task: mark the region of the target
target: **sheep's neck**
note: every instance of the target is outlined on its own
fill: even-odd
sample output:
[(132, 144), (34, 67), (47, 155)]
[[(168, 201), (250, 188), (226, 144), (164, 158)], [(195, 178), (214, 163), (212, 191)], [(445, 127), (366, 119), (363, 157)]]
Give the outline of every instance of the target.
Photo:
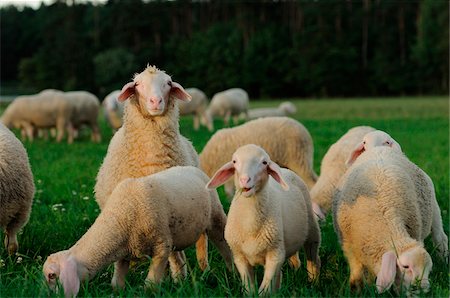
[(94, 223), (89, 229), (70, 250), (70, 251), (77, 261), (84, 265), (88, 270), (90, 278), (94, 276), (99, 270), (105, 266), (110, 264), (115, 261), (122, 259), (128, 255), (128, 249), (125, 228), (121, 222), (119, 216), (111, 212), (106, 211), (102, 211)]
[[(268, 197), (268, 193), (265, 186), (252, 196), (246, 197), (241, 194), (237, 193), (235, 200), (235, 208), (240, 209), (239, 214), (242, 214), (242, 210), (246, 210), (245, 212), (251, 213), (246, 220), (248, 221), (252, 221), (254, 227), (261, 227), (267, 223), (267, 219), (272, 216), (272, 211)], [(235, 187), (238, 188), (238, 186)]]

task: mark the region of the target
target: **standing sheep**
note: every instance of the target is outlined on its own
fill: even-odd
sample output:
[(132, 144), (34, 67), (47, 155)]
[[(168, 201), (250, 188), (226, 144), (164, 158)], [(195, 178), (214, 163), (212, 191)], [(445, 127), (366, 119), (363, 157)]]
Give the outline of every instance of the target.
[(247, 121), (248, 117), (249, 98), (246, 91), (240, 88), (233, 88), (215, 94), (212, 99), (206, 112), (208, 117), (212, 119), (215, 117), (222, 117), (224, 120), (224, 124), (228, 125), (230, 117), (233, 116), (234, 125), (238, 124), (238, 119), (240, 114), (243, 113), (245, 114), (245, 118)]
[(118, 98), (122, 90), (115, 90), (108, 94), (105, 98), (102, 103), (104, 111), (105, 118), (110, 126), (115, 133), (122, 125), (122, 120), (124, 112), (124, 104), (120, 102)]
[(289, 116), (297, 112), (297, 108), (296, 107), (292, 102), (287, 101), (282, 103), (276, 108), (260, 108), (250, 109), (248, 113), (248, 118), (251, 119), (255, 119), (265, 117), (266, 117)]
[(433, 241), (442, 257), (447, 258), (448, 250), (448, 239), (443, 230), (440, 210), (436, 200), (432, 181), (421, 169), (407, 159), (401, 151), (385, 146), (379, 146), (370, 149), (360, 155), (346, 173), (342, 179), (333, 201), (334, 224), (350, 267), (350, 286), (359, 288), (363, 280), (363, 273), (366, 268), (370, 274), (377, 276), (376, 284), (379, 292), (387, 290), (396, 281), (396, 286), (403, 285), (406, 289), (420, 280), (420, 287), (426, 291), (430, 287), (428, 278), (432, 265), (431, 259), (423, 246), (423, 241), (432, 231)]
[(361, 142), (365, 134), (375, 130), (374, 128), (367, 126), (359, 126), (351, 129), (340, 138), (337, 142), (330, 146), (330, 147), (324, 156), (321, 163), (320, 174), (317, 182), (311, 190), (311, 200), (316, 203), (319, 208), (315, 212), (320, 218), (324, 218), (326, 213), (328, 213), (331, 209), (332, 199), (340, 179), (344, 174), (348, 167), (346, 163), (350, 152)]
[[(103, 208), (110, 195), (119, 182), (127, 178), (138, 178), (156, 173), (174, 166), (198, 166), (198, 155), (190, 142), (180, 134), (179, 129), (177, 100), (189, 101), (190, 97), (179, 83), (173, 82), (170, 76), (153, 66), (148, 66), (142, 73), (136, 74), (133, 81), (124, 86), (118, 99), (122, 102), (129, 99), (125, 104), (125, 110), (122, 127), (116, 132), (110, 142), (107, 153), (97, 175), (97, 181), (94, 189), (97, 203)], [(175, 251), (179, 258), (173, 258), (181, 261), (185, 257)], [(171, 265), (183, 268), (183, 263), (175, 264), (171, 261)], [(200, 241), (205, 241), (205, 237), (201, 237)]]
[(27, 153), (23, 145), (15, 136), (12, 132), (7, 129), (4, 125), (0, 124), (0, 226), (5, 232), (4, 244), (10, 255), (14, 254), (18, 249), (17, 233), (28, 221), (30, 215), (35, 189), (32, 172), (31, 171)]
[(82, 125), (86, 125), (92, 130), (91, 136), (91, 140), (98, 143), (101, 141), (101, 137), (98, 122), (98, 115), (100, 107), (100, 103), (97, 97), (91, 93), (84, 91), (73, 91), (69, 92), (65, 92), (64, 95), (67, 100), (72, 104), (73, 108), (72, 116), (71, 120), (74, 127), (78, 132)]
[[(205, 172), (210, 177), (225, 163), (229, 160), (236, 149), (246, 144), (255, 144), (262, 147), (271, 157), (274, 162), (293, 171), (302, 178), (310, 190), (317, 180), (317, 176), (313, 169), (313, 142), (311, 136), (305, 127), (297, 121), (286, 117), (268, 117), (250, 121), (237, 127), (222, 129), (216, 132), (211, 138), (205, 146), (200, 156), (200, 166)], [(230, 198), (234, 192), (233, 184), (231, 180), (225, 186), (226, 192)]]
[(187, 88), (185, 92), (189, 93), (192, 98), (191, 102), (180, 102), (179, 105), (180, 115), (189, 115), (193, 114), (194, 118), (193, 120), (194, 130), (198, 130), (200, 125), (201, 124), (207, 127), (210, 132), (213, 131), (213, 124), (212, 119), (206, 111), (208, 106), (208, 100), (204, 92), (196, 88)]
[(251, 144), (238, 148), (229, 162), (222, 166), (208, 183), (206, 187), (213, 188), (218, 187), (234, 175), (234, 181), (237, 190), (231, 204), (225, 229), (225, 238), (233, 254), (234, 261), (246, 290), (251, 293), (255, 288), (253, 267), (260, 264), (265, 267), (263, 280), (259, 288), (259, 293), (266, 293), (277, 290), (281, 283), (281, 266), (287, 257), (295, 268), (299, 268), (298, 250), (304, 245), (306, 254), (308, 274), (310, 279), (316, 278), (320, 269), (320, 259), (318, 253), (320, 242), (320, 231), (312, 209), (308, 189), (301, 179), (293, 172), (287, 169), (282, 169), (270, 159), (269, 155), (259, 146)]
[[(202, 233), (207, 233), (224, 258), (228, 266), (231, 266), (231, 254), (224, 238), (224, 231), (226, 217), (216, 191), (207, 190), (205, 186), (209, 179), (200, 169), (193, 167), (174, 167), (146, 177), (124, 179), (114, 190), (95, 222), (79, 241), (68, 250), (57, 252), (48, 257), (43, 267), (43, 271), (48, 284), (54, 289), (58, 277), (63, 286), (66, 297), (78, 294), (81, 281), (92, 278), (99, 270), (115, 261), (114, 276), (111, 283), (114, 288), (123, 288), (125, 284), (125, 276), (129, 268), (130, 260), (151, 256), (152, 262), (146, 280), (151, 283), (160, 283), (164, 276), (165, 268), (173, 250), (180, 251), (194, 244)], [(177, 274), (173, 271), (173, 277), (178, 278)], [(208, 247), (202, 247), (206, 251)]]

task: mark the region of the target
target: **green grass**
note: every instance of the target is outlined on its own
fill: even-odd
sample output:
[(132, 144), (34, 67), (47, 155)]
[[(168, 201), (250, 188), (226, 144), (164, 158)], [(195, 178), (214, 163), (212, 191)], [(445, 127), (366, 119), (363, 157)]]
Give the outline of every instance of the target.
[[(50, 141), (37, 140), (33, 143), (26, 142), (36, 185), (36, 193), (30, 220), (19, 237), (19, 256), (8, 257), (4, 248), (0, 247), (0, 297), (45, 296), (51, 295), (45, 284), (41, 271), (46, 257), (53, 252), (68, 248), (78, 240), (94, 221), (99, 211), (93, 195), (96, 174), (106, 152), (111, 133), (102, 118), (103, 140), (101, 144), (91, 144), (87, 134), (71, 146)], [(306, 126), (314, 139), (315, 148), (314, 165), (319, 173), (320, 162), (328, 147), (350, 128), (359, 125), (370, 125), (388, 132), (400, 143), (407, 156), (429, 174), (434, 182), (447, 236), (449, 231), (449, 98), (439, 97), (421, 97), (417, 98), (314, 100), (295, 101), (299, 112), (293, 116)], [(154, 293), (146, 292), (143, 286), (149, 262), (138, 263), (128, 273), (126, 289), (115, 294), (126, 297), (147, 296), (145, 295), (182, 297), (242, 296), (239, 276), (235, 273), (227, 272), (223, 262), (215, 248), (210, 245), (210, 270), (202, 274), (196, 263), (194, 248), (187, 249), (189, 274), (187, 279), (177, 285), (168, 277)], [(325, 222), (321, 224), (322, 240), (320, 251), (322, 268), (319, 280), (314, 285), (307, 282), (304, 256), (301, 252), (302, 269), (296, 272), (284, 265), (282, 287), (275, 296), (315, 296), (359, 296), (348, 289), (349, 270), (333, 228), (331, 216), (328, 216)], [(449, 267), (438, 258), (428, 238), (425, 243), (433, 259), (433, 270), (431, 276), (431, 292), (422, 296), (449, 297)], [(83, 284), (79, 296), (112, 296), (113, 292), (110, 283), (112, 275), (112, 265), (100, 272), (90, 281)], [(182, 134), (191, 139), (199, 153), (212, 134), (202, 127), (198, 133), (192, 130), (192, 119), (188, 117), (180, 120)], [(375, 287), (367, 286), (361, 291), (360, 296), (376, 296)], [(255, 102), (255, 106), (278, 105), (276, 101)], [(218, 190), (227, 212), (229, 206), (222, 189)], [(381, 296), (388, 297), (397, 296), (395, 292), (389, 291)], [(260, 281), (263, 273), (260, 267), (257, 272)], [(221, 127), (222, 121), (216, 121), (216, 127)]]

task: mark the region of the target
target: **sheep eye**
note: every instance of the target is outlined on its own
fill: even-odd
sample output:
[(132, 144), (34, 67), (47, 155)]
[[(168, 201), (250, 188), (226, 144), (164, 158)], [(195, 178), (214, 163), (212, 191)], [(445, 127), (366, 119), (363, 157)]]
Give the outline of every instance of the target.
[(236, 160), (233, 160), (233, 164), (237, 163), (236, 162)]
[(366, 141), (363, 141), (363, 144), (366, 144)]
[(49, 273), (48, 276), (49, 279), (55, 279), (56, 278), (56, 274), (54, 273)]
[(168, 81), (168, 85), (171, 86), (172, 86), (172, 82), (170, 81)]
[(401, 266), (405, 269), (409, 269), (409, 265), (403, 265)]
[(263, 161), (263, 164), (266, 165), (268, 164), (267, 161)]

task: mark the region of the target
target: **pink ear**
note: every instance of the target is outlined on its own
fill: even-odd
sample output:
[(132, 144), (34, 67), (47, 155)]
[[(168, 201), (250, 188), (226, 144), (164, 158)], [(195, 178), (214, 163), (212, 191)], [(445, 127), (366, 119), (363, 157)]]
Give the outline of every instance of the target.
[(268, 174), (274, 178), (282, 187), (285, 191), (289, 190), (289, 186), (288, 185), (284, 180), (281, 175), (281, 169), (276, 163), (271, 161), (268, 166), (267, 168), (268, 170)]
[(365, 151), (364, 147), (364, 143), (362, 142), (358, 144), (352, 152), (349, 158), (346, 162), (346, 166), (351, 166), (358, 157)]
[(121, 92), (118, 97), (118, 99), (121, 103), (122, 102), (126, 100), (135, 93), (135, 87), (136, 83), (134, 82), (129, 82), (122, 88)]
[(63, 286), (64, 290), (65, 296), (68, 297), (76, 296), (79, 291), (80, 285), (80, 281), (77, 270), (77, 266), (76, 262), (73, 258), (69, 256), (68, 258), (64, 258), (61, 263), (60, 281)]
[(228, 162), (219, 169), (214, 175), (208, 183), (207, 182), (206, 188), (216, 188), (221, 185), (225, 183), (230, 177), (234, 175), (235, 170), (234, 165), (232, 162)]
[(389, 251), (383, 254), (382, 259), (381, 267), (377, 275), (376, 283), (378, 294), (383, 292), (391, 287), (395, 280), (396, 272), (397, 260), (395, 252)]
[(187, 101), (187, 102), (191, 101), (191, 97), (192, 98), (184, 89), (179, 83), (173, 82), (172, 83), (172, 87), (170, 91), (171, 95), (183, 101)]

